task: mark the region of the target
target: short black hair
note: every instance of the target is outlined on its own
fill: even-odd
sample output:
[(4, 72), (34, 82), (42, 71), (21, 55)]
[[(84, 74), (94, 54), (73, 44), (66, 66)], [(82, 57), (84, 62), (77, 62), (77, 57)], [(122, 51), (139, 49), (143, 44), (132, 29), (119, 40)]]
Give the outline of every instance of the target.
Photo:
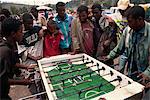
[(33, 20), (33, 16), (29, 13), (24, 13), (22, 16), (23, 23), (29, 20)]
[(6, 17), (4, 14), (0, 14), (0, 22), (2, 22)]
[(7, 9), (1, 9), (0, 14), (4, 14), (7, 18), (10, 17), (11, 14), (9, 10)]
[(20, 20), (9, 17), (10, 18), (6, 18), (2, 23), (1, 28), (1, 34), (3, 37), (7, 37), (11, 35), (12, 32), (17, 32), (22, 24), (22, 22)]
[(93, 4), (94, 5), (90, 8), (93, 9), (97, 8), (101, 11), (102, 10), (101, 5), (97, 3)]
[(56, 22), (57, 21), (55, 21), (51, 19), (49, 20), (48, 20), (47, 24), (52, 24), (56, 25), (56, 29), (59, 30), (59, 28)]
[(128, 18), (130, 16), (135, 19), (140, 18), (138, 17), (142, 17), (144, 20), (145, 16), (145, 11), (143, 7), (139, 6), (134, 6), (130, 8), (125, 12), (125, 16)]
[(63, 2), (58, 2), (56, 5), (56, 9), (57, 11), (58, 7), (65, 6), (67, 5)]
[(47, 24), (48, 23), (53, 24), (56, 24), (56, 21), (52, 20), (48, 20)]
[(88, 14), (88, 7), (84, 5), (82, 5), (78, 7), (77, 12), (80, 13), (84, 11), (86, 11)]

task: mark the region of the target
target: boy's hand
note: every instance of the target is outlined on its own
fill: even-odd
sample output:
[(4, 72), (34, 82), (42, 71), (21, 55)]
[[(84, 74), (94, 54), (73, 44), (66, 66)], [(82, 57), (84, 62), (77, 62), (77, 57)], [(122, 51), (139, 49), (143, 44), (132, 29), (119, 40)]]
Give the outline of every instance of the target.
[(106, 56), (103, 56), (97, 59), (101, 60), (99, 61), (105, 62), (109, 60), (110, 59)]
[(26, 79), (22, 80), (19, 81), (23, 81), (20, 83), (23, 85), (28, 85), (34, 83), (30, 80), (32, 79)]
[(141, 74), (137, 76), (142, 78), (142, 84), (149, 87), (150, 86), (150, 82), (147, 83), (146, 81), (150, 81), (150, 77), (145, 75), (146, 74), (141, 73)]
[(146, 88), (150, 88), (150, 82), (148, 82), (145, 87)]
[(29, 69), (33, 69), (38, 65), (36, 64), (31, 64), (26, 68)]
[(78, 48), (77, 50), (72, 51), (74, 52), (69, 52), (68, 54), (74, 55), (79, 53), (79, 52)]

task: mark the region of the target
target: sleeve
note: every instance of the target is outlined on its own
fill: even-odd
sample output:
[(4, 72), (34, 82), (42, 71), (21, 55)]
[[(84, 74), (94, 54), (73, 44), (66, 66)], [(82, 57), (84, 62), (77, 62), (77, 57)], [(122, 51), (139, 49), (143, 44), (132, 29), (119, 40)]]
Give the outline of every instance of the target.
[(6, 68), (7, 70), (7, 65), (6, 67), (7, 64), (5, 60), (4, 59), (3, 60), (1, 56), (0, 59), (0, 66), (1, 64), (0, 69), (0, 78), (4, 77), (4, 76), (7, 71)]
[(148, 66), (146, 70), (145, 69), (144, 74), (150, 77), (150, 66)]
[(127, 31), (127, 27), (124, 31), (122, 36), (119, 42), (115, 48), (111, 51), (107, 57), (110, 59), (114, 59), (114, 58), (119, 56), (120, 54), (124, 52), (125, 48), (125, 43)]
[[(15, 64), (15, 61), (13, 60), (15, 60), (13, 56), (12, 58), (12, 52), (11, 51), (6, 49), (5, 53), (4, 51), (0, 58), (0, 78), (5, 77), (10, 77), (8, 76), (13, 77), (10, 75), (13, 75), (12, 69)], [(6, 53), (7, 53), (7, 54), (6, 55)]]
[(150, 44), (149, 47), (149, 65), (145, 71), (142, 73), (150, 77)]

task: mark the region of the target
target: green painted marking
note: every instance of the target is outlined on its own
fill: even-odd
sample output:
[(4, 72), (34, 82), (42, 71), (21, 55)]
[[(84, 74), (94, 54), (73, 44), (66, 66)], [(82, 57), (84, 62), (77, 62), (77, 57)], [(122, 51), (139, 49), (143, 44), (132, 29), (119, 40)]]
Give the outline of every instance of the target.
[[(91, 71), (93, 70), (89, 69), (85, 69), (85, 70), (78, 71), (62, 75), (60, 75), (56, 76), (51, 79), (52, 85), (55, 90), (60, 89), (60, 87), (66, 87), (68, 88), (63, 88), (63, 93), (61, 90), (55, 91), (56, 94), (58, 99), (65, 100), (88, 100), (99, 96), (112, 91), (115, 89), (115, 86), (111, 85), (113, 84), (108, 84), (104, 86), (103, 86), (99, 89), (100, 88), (95, 88), (89, 91), (84, 91), (84, 92), (80, 94), (80, 98), (78, 92), (81, 90), (86, 90), (84, 89), (96, 86), (100, 86), (98, 85), (107, 83), (107, 80), (106, 80), (102, 77), (97, 74), (96, 72), (91, 75), (91, 76), (84, 73), (92, 72)], [(61, 68), (62, 68), (61, 72), (56, 69), (54, 69), (48, 72), (48, 74), (49, 76), (56, 75), (60, 73), (66, 73), (71, 71), (76, 70), (83, 68), (87, 68), (86, 67), (85, 65), (74, 65), (74, 67), (67, 70), (64, 70), (64, 69), (69, 67), (69, 64), (64, 64), (57, 66)], [(78, 84), (78, 83), (83, 82), (82, 81), (82, 80), (77, 82), (77, 83), (73, 82), (72, 79), (65, 80), (63, 86), (62, 82), (59, 82), (59, 80), (61, 80), (69, 78), (73, 76), (80, 75), (78, 76), (82, 75), (84, 74), (83, 78), (83, 81), (87, 80), (93, 80), (88, 82), (84, 82), (80, 84)], [(96, 91), (95, 93), (93, 92), (92, 94), (92, 91)], [(78, 85), (75, 85), (76, 84)], [(67, 87), (68, 86), (70, 87)]]

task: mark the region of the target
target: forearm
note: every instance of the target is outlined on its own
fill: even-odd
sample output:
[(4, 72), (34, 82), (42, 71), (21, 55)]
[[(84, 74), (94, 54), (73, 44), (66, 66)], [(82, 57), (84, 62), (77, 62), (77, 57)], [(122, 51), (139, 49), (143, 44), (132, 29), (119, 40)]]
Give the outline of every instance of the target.
[(117, 57), (118, 57), (120, 52), (118, 50), (118, 46), (116, 46), (111, 52), (110, 50), (109, 56), (108, 54), (107, 58), (112, 59), (116, 58)]
[(28, 66), (23, 64), (17, 63), (16, 62), (16, 67), (24, 69), (27, 69), (28, 67)]
[(30, 83), (30, 82), (24, 79), (25, 80), (19, 80), (9, 79), (10, 86), (11, 85), (29, 85)]

